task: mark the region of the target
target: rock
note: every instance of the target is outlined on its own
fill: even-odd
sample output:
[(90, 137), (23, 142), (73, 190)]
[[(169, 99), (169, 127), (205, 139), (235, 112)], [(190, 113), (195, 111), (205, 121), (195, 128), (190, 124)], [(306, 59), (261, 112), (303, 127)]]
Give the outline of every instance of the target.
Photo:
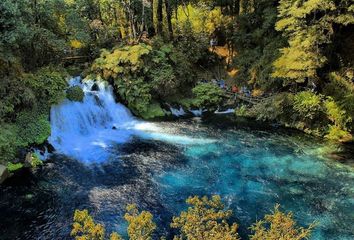
[(115, 130), (118, 128), (115, 126), (113, 126), (112, 129)]
[(32, 167), (32, 153), (30, 152), (29, 151), (26, 155), (24, 165), (24, 167), (28, 168)]
[(10, 175), (10, 174), (6, 166), (0, 164), (0, 184), (4, 182)]
[(94, 83), (91, 88), (91, 91), (99, 91), (99, 87), (97, 83)]

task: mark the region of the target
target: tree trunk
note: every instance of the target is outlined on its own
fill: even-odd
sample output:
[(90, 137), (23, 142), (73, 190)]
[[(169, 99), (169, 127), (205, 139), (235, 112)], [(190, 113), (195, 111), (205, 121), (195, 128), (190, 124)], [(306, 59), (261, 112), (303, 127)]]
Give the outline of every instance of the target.
[(169, 0), (165, 0), (165, 5), (167, 17), (168, 29), (170, 41), (171, 40), (173, 39), (173, 29), (171, 20), (172, 18), (172, 10), (171, 6), (169, 2)]
[(158, 21), (157, 26), (157, 34), (162, 35), (163, 27), (163, 0), (158, 0), (157, 13), (157, 19)]

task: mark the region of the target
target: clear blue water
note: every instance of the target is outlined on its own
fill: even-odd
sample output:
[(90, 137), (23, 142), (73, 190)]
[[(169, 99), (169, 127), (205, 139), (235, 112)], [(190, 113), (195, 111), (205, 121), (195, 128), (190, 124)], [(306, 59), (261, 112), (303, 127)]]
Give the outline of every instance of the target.
[[(160, 227), (158, 234), (171, 234), (168, 223), (173, 215), (186, 208), (185, 199), (189, 196), (219, 194), (228, 208), (233, 210), (233, 220), (240, 224), (240, 234), (246, 239), (250, 224), (261, 218), (272, 209), (275, 204), (279, 203), (284, 211), (293, 211), (296, 221), (303, 227), (316, 220), (318, 224), (311, 239), (319, 240), (326, 239), (354, 239), (354, 167), (350, 164), (342, 163), (322, 155), (328, 145), (310, 137), (276, 128), (255, 128), (247, 124), (223, 123), (222, 117), (210, 122), (188, 120), (154, 123), (161, 131), (142, 134), (132, 134), (126, 142), (113, 144), (105, 150), (111, 155), (107, 160), (88, 163), (56, 153), (45, 165), (34, 174), (28, 174), (24, 177), (12, 179), (0, 188), (0, 219), (1, 239), (69, 239), (72, 214), (75, 209), (88, 208), (97, 221), (106, 225), (108, 232), (113, 230), (124, 232), (126, 224), (122, 218), (126, 204), (135, 203), (142, 209), (151, 211)], [(348, 162), (353, 157), (350, 153), (346, 155)]]

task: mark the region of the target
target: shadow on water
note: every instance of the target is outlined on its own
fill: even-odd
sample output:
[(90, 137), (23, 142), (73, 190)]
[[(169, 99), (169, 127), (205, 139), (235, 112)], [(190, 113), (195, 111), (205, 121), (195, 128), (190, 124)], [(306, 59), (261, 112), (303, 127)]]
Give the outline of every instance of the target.
[[(6, 229), (2, 234), (1, 239), (69, 239), (72, 215), (75, 209), (88, 209), (97, 221), (104, 222), (108, 231), (123, 229), (122, 220), (126, 205), (130, 203), (137, 203), (140, 208), (148, 210), (156, 214), (169, 211), (160, 204), (157, 186), (152, 180), (152, 175), (169, 168), (185, 164), (185, 158), (179, 148), (163, 142), (135, 138), (123, 145), (116, 145), (112, 150), (112, 157), (107, 163), (86, 165), (74, 159), (68, 158), (62, 155), (55, 155), (41, 168), (34, 174), (28, 172), (20, 177), (9, 179), (0, 189), (0, 210), (1, 214), (0, 229)], [(167, 222), (170, 220), (162, 216), (158, 222)]]

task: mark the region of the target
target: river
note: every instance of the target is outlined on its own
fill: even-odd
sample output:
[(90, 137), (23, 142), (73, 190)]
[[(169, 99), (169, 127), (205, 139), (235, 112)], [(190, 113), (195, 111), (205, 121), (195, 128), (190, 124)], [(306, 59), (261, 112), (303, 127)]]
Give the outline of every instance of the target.
[(80, 85), (86, 94), (83, 103), (66, 100), (61, 104), (52, 107), (51, 114), (52, 136), (48, 139), (57, 151), (36, 172), (24, 174), (21, 178), (13, 178), (0, 187), (0, 219), (1, 239), (69, 239), (74, 209), (88, 209), (97, 222), (103, 223), (109, 232), (114, 230), (126, 235), (126, 224), (123, 218), (125, 206), (130, 203), (136, 203), (140, 209), (151, 211), (159, 227), (158, 234), (165, 234), (171, 238), (169, 223), (172, 216), (186, 208), (185, 199), (192, 195), (206, 195), (219, 194), (228, 208), (233, 209), (233, 218), (240, 226), (240, 234), (246, 239), (250, 225), (271, 211), (275, 204), (279, 203), (283, 211), (293, 211), (296, 220), (302, 227), (314, 221), (318, 223), (311, 239), (354, 239), (354, 171), (353, 164), (345, 163), (353, 160), (352, 152), (348, 153), (344, 164), (323, 154), (334, 147), (319, 140), (294, 131), (240, 120), (234, 121), (220, 115), (203, 119), (199, 118), (162, 122), (147, 122), (134, 118), (126, 107), (115, 102), (111, 87), (102, 83), (94, 85), (93, 81), (82, 85), (77, 78), (71, 80), (71, 85)]

